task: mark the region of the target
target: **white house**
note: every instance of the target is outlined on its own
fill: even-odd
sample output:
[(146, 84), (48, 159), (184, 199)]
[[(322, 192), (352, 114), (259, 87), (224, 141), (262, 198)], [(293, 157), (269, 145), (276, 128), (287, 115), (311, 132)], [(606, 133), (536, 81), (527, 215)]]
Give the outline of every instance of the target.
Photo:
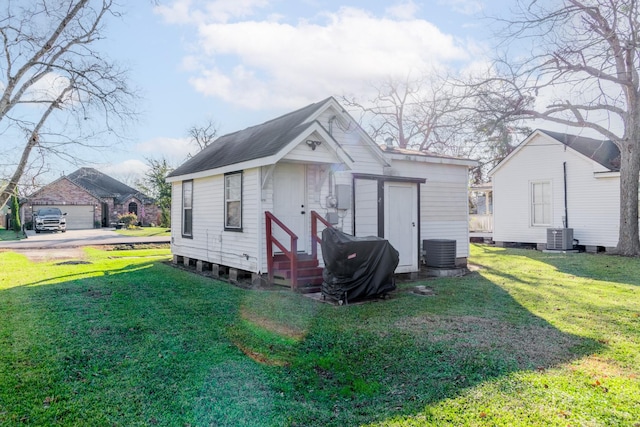
[(175, 262), (194, 263), (200, 268), (229, 268), (232, 275), (240, 271), (268, 277), (273, 281), (295, 286), (321, 282), (318, 270), (319, 236), (324, 227), (331, 225), (358, 236), (380, 236), (388, 239), (401, 255), (397, 272), (414, 272), (420, 269), (422, 239), (440, 238), (457, 240), (456, 255), (458, 264), (465, 264), (468, 253), (468, 168), (475, 165), (475, 161), (443, 157), (407, 150), (379, 147), (332, 97), (261, 124), (223, 136), (171, 173), (168, 178), (172, 185), (172, 250)]
[(572, 231), (572, 245), (584, 246), (589, 251), (605, 250), (616, 246), (619, 232), (619, 176), (620, 154), (614, 142), (536, 129), (511, 153), (489, 173), (493, 184), (493, 197), (494, 217), (493, 240), (499, 245), (513, 242), (536, 244), (538, 248), (546, 248), (550, 238), (567, 227)]

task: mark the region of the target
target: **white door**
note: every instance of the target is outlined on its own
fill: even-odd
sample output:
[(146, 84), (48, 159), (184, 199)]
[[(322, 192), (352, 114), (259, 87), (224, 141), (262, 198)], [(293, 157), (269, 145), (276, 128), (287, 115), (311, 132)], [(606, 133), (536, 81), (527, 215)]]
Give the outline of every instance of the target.
[(417, 210), (417, 185), (413, 183), (401, 183), (387, 182), (385, 185), (385, 237), (399, 253), (399, 264), (395, 271), (397, 273), (402, 273), (416, 271), (418, 270), (418, 231), (417, 223), (418, 219)]
[[(307, 250), (308, 233), (307, 230), (307, 220), (309, 213), (307, 209), (306, 196), (306, 168), (304, 164), (284, 163), (280, 163), (276, 165), (274, 173), (274, 180), (273, 197), (274, 205), (273, 212), (275, 216), (287, 226), (290, 230), (298, 236), (298, 240), (297, 249), (299, 253)], [(290, 250), (290, 236), (281, 231), (280, 227), (273, 226), (275, 237)], [(276, 247), (274, 250), (279, 251)]]

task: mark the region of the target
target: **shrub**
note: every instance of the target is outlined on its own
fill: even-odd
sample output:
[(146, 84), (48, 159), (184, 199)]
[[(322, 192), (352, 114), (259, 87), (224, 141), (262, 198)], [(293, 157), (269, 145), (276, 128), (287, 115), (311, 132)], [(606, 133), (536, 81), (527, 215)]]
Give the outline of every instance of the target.
[(21, 224), (19, 212), (19, 204), (17, 196), (14, 194), (11, 198), (12, 226), (13, 230), (18, 234), (21, 230)]
[(171, 224), (170, 211), (169, 209), (165, 207), (161, 207), (161, 211), (160, 224), (161, 227), (170, 227)]
[(131, 228), (137, 224), (138, 220), (137, 215), (134, 213), (129, 213), (121, 215), (118, 215), (119, 222), (123, 223), (126, 229), (127, 228)]

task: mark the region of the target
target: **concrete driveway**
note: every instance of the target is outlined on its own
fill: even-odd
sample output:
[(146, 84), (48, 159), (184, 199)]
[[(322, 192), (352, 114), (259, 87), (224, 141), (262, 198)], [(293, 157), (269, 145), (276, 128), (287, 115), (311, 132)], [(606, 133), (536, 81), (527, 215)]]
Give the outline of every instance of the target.
[(8, 241), (0, 242), (0, 248), (17, 250), (34, 249), (63, 248), (70, 248), (86, 246), (105, 245), (133, 244), (156, 243), (170, 243), (170, 236), (152, 236), (146, 237), (124, 236), (117, 233), (113, 229), (105, 228), (101, 229), (75, 230), (68, 230), (64, 233), (56, 232), (44, 232), (36, 234), (32, 229), (27, 231), (28, 238), (17, 241)]

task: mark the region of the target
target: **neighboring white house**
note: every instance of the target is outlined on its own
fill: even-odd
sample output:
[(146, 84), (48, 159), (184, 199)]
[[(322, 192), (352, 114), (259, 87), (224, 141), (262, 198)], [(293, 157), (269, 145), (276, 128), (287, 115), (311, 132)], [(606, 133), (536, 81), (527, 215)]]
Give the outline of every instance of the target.
[(488, 174), (492, 178), (494, 217), (493, 239), (497, 244), (518, 243), (533, 243), (539, 248), (546, 248), (552, 229), (571, 228), (575, 245), (584, 246), (589, 252), (615, 247), (618, 239), (619, 215), (619, 171), (620, 157), (619, 150), (613, 142), (542, 130), (535, 130), (508, 156)]
[(317, 239), (327, 223), (358, 236), (379, 236), (388, 239), (401, 255), (397, 272), (414, 272), (420, 269), (421, 241), (430, 238), (455, 239), (457, 243), (456, 262), (465, 265), (468, 254), (468, 211), (467, 207), (468, 169), (477, 163), (469, 160), (441, 157), (413, 151), (379, 147), (333, 97), (261, 124), (223, 136), (171, 173), (168, 178), (172, 185), (172, 250), (175, 261), (196, 262), (202, 269), (212, 265), (215, 271), (221, 267), (277, 278), (293, 286), (313, 282), (311, 270), (319, 266), (311, 260), (319, 253)]

